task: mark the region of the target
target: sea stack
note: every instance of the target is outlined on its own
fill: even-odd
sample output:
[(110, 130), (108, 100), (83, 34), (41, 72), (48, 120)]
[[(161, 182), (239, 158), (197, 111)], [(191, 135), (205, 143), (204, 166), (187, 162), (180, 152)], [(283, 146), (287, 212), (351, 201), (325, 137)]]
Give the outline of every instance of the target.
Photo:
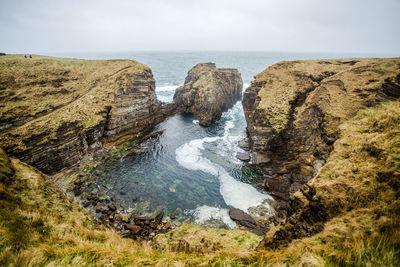
[(222, 113), (226, 111), (234, 105), (237, 101), (241, 99), (243, 83), (240, 73), (237, 69), (219, 68), (218, 69), (214, 63), (200, 63), (195, 66), (189, 71), (184, 84), (176, 90), (174, 97), (174, 101), (177, 105), (180, 113), (193, 113), (198, 120), (201, 126), (207, 127), (221, 118)]

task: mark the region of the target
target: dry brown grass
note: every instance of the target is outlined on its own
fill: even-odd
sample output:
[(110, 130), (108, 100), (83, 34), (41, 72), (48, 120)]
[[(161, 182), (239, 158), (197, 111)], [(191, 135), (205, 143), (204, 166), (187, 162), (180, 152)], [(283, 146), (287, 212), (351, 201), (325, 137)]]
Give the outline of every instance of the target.
[(8, 55), (0, 58), (0, 97), (2, 104), (0, 108), (0, 121), (23, 125), (10, 128), (8, 133), (0, 135), (2, 145), (6, 147), (16, 144), (24, 151), (25, 145), (22, 141), (30, 136), (44, 134), (50, 139), (55, 137), (55, 131), (64, 123), (76, 123), (84, 129), (90, 128), (98, 124), (103, 118), (100, 113), (105, 111), (106, 106), (114, 106), (114, 93), (118, 88), (119, 83), (117, 80), (120, 73), (128, 71), (132, 74), (151, 71), (147, 66), (132, 60), (87, 60), (47, 57), (34, 55), (32, 59), (26, 59), (21, 55)]
[[(358, 105), (353, 101), (358, 101), (354, 89), (368, 90), (380, 87), (385, 79), (400, 69), (400, 58), (386, 59), (367, 58), (369, 59), (318, 60), (312, 60), (281, 62), (268, 68), (256, 76), (256, 83), (265, 83), (257, 94), (260, 99), (257, 109), (264, 110), (268, 123), (278, 133), (284, 129), (288, 121), (291, 108), (290, 101), (294, 100), (297, 94), (305, 92), (307, 88), (319, 86), (318, 82), (313, 81), (310, 77), (316, 78), (326, 76), (327, 72), (335, 75), (325, 79), (321, 85), (327, 87), (326, 96), (320, 94), (314, 97), (329, 97), (330, 108), (327, 112), (328, 116), (332, 113), (334, 117), (344, 117), (350, 113), (358, 112)], [(331, 90), (335, 85), (332, 81), (339, 80), (343, 82), (343, 87), (347, 89), (347, 94), (341, 94), (339, 90)], [(302, 107), (296, 113), (301, 114)], [(336, 95), (330, 95), (333, 91)], [(333, 106), (335, 110), (331, 110)], [(376, 80), (376, 82), (370, 82)]]

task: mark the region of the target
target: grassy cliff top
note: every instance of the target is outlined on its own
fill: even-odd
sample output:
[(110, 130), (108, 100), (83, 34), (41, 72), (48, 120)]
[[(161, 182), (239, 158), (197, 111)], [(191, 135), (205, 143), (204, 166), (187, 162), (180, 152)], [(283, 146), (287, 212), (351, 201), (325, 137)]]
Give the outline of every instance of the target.
[[(383, 103), (375, 107), (359, 111), (355, 117), (340, 126), (341, 138), (337, 140), (327, 162), (316, 177), (310, 181), (317, 194), (313, 196), (314, 206), (317, 200), (325, 207), (330, 219), (324, 224), (321, 232), (311, 237), (292, 241), (288, 248), (284, 250), (294, 258), (299, 257), (302, 251), (307, 251), (305, 256), (316, 265), (335, 266), (399, 266), (400, 262), (400, 115), (400, 101), (392, 101)], [(295, 199), (301, 200), (302, 204), (286, 225), (278, 226), (267, 234), (267, 240), (271, 240), (277, 231), (290, 231), (295, 228), (297, 222), (303, 223), (309, 201), (302, 192), (298, 191), (294, 194)]]
[(123, 81), (123, 76), (129, 74), (131, 79), (137, 74), (151, 76), (151, 70), (146, 66), (133, 60), (88, 60), (50, 57), (33, 55), (33, 58), (24, 58), (24, 55), (9, 55), (0, 57), (0, 122), (2, 126), (0, 130), (10, 134), (2, 137), (3, 145), (7, 145), (7, 138), (13, 138), (18, 140), (18, 136), (38, 135), (58, 128), (64, 123), (76, 123), (83, 128), (90, 128), (97, 124), (102, 118), (100, 113), (104, 111), (106, 106), (112, 106), (115, 92)]
[[(382, 86), (385, 79), (400, 73), (400, 58), (383, 59), (371, 58), (366, 59), (319, 60), (286, 61), (275, 64), (257, 75), (253, 84), (262, 84), (262, 88), (258, 91), (258, 96), (260, 100), (257, 109), (265, 111), (266, 117), (269, 123), (278, 133), (285, 128), (289, 118), (293, 102), (299, 94), (304, 93), (309, 89), (321, 86), (329, 85), (329, 82), (340, 80), (342, 88), (348, 92), (352, 92), (355, 90), (374, 90)], [(353, 107), (350, 101), (346, 100), (346, 103), (339, 105), (336, 110), (338, 114), (345, 112)], [(337, 94), (333, 99), (338, 103), (342, 103), (340, 102), (349, 96)]]

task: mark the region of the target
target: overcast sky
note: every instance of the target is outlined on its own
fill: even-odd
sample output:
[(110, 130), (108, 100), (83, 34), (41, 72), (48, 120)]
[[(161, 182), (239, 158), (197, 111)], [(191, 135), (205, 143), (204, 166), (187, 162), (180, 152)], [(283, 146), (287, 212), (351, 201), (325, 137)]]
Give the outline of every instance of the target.
[(88, 0), (72, 0), (68, 1), (54, 0), (0, 0), (0, 51), (15, 53), (98, 52), (158, 50), (209, 50), (331, 52), (393, 53), (400, 55), (400, 0), (242, 0), (114, 0), (100, 1)]

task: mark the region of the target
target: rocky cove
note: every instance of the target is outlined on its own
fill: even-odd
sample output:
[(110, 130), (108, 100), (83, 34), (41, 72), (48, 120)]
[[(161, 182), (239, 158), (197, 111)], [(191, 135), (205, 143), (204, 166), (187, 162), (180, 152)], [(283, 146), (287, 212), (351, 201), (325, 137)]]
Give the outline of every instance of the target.
[[(210, 227), (236, 227), (234, 220), (243, 228), (265, 237), (258, 248), (273, 248), (288, 244), (291, 240), (314, 235), (322, 231), (326, 222), (337, 215), (339, 208), (325, 199), (317, 185), (310, 183), (322, 170), (341, 135), (341, 125), (356, 116), (359, 110), (396, 100), (399, 96), (400, 71), (398, 59), (368, 59), (301, 61), (282, 62), (274, 65), (257, 75), (243, 94), (243, 115), (240, 101), (234, 105), (241, 97), (242, 79), (237, 70), (221, 69), (210, 63), (197, 65), (189, 71), (184, 84), (178, 88), (171, 104), (157, 101), (155, 81), (149, 68), (137, 62), (124, 60), (92, 61), (39, 57), (35, 60), (21, 62), (15, 55), (1, 63), (10, 66), (1, 75), (2, 99), (4, 103), (1, 121), (1, 145), (10, 156), (18, 158), (57, 180), (62, 188), (75, 196), (82, 206), (103, 223), (116, 229), (122, 236), (152, 238), (157, 234), (169, 231), (189, 219)], [(371, 154), (381, 153), (378, 146), (373, 144), (367, 149)], [(251, 164), (245, 164), (236, 159), (237, 154)], [(190, 206), (194, 201), (202, 205)], [(24, 64), (24, 68), (12, 68)]]
[[(12, 80), (13, 90), (21, 85), (37, 92), (30, 101), (42, 101), (40, 91), (43, 87), (49, 95), (68, 94), (68, 90), (78, 94), (55, 109), (50, 102), (40, 114), (27, 114), (25, 121), (19, 122), (17, 117), (4, 118), (3, 126), (3, 146), (8, 153), (22, 159), (43, 172), (53, 176), (66, 192), (71, 192), (86, 209), (101, 222), (116, 229), (125, 236), (149, 238), (187, 220), (219, 227), (235, 227), (235, 223), (229, 218), (228, 211), (229, 206), (245, 209), (253, 208), (253, 214), (264, 220), (270, 216), (269, 206), (266, 202), (269, 196), (259, 192), (247, 183), (260, 181), (260, 176), (237, 161), (233, 162), (225, 157), (234, 153), (237, 139), (243, 138), (244, 128), (240, 102), (233, 110), (226, 112), (240, 99), (243, 85), (239, 71), (232, 69), (220, 69), (211, 63), (198, 64), (189, 71), (183, 86), (177, 89), (173, 103), (165, 104), (156, 100), (155, 83), (150, 70), (137, 62), (113, 61), (103, 61), (105, 77), (91, 77), (92, 73), (79, 73), (82, 77), (69, 77), (70, 71), (63, 71), (64, 79), (54, 87), (54, 92), (50, 93), (49, 87), (53, 87), (51, 78), (44, 77), (38, 83)], [(85, 71), (101, 63), (97, 61), (70, 60), (73, 63), (60, 61), (75, 71)], [(60, 63), (59, 59), (39, 58), (34, 66), (46, 67), (49, 61)], [(203, 146), (209, 146), (206, 150), (217, 164), (202, 156)], [(74, 83), (82, 82), (80, 78), (86, 79), (79, 93)], [(238, 189), (244, 196), (236, 197)], [(21, 103), (17, 103), (15, 109), (20, 108)], [(90, 85), (90, 78), (95, 80)], [(221, 118), (219, 124), (214, 123)]]

